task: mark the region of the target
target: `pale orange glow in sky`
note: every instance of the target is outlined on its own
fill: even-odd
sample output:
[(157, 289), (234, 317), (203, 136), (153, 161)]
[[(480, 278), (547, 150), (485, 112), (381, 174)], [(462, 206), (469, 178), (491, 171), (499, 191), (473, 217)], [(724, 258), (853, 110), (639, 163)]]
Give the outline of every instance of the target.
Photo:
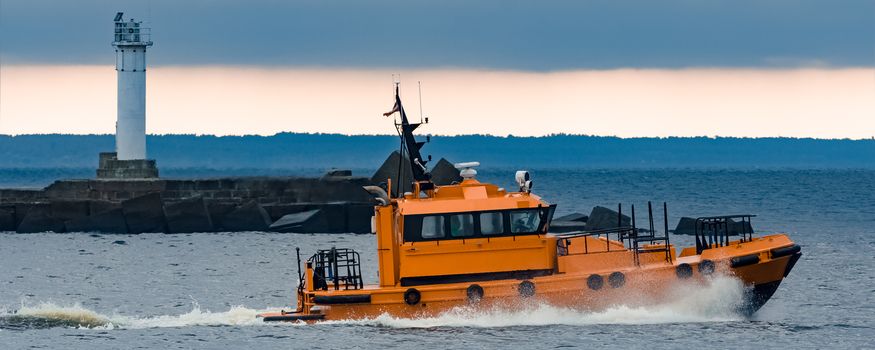
[[(647, 136), (778, 136), (832, 138), (869, 138), (875, 136), (875, 68), (765, 70), (761, 69), (714, 69), (628, 69), (593, 71), (526, 72), (441, 69), (402, 71), (402, 97), (409, 115), (418, 121), (419, 109), (417, 81), (422, 81), (424, 111), (432, 122), (421, 133), (444, 134), (543, 135), (553, 133), (572, 133), (628, 137)], [(279, 68), (273, 69), (218, 66), (214, 67), (154, 67), (147, 72), (147, 132), (154, 134), (176, 133), (229, 135), (250, 134), (268, 135), (283, 131), (358, 134), (386, 134), (395, 132), (388, 120), (380, 115), (393, 105), (392, 71), (375, 69), (325, 69)], [(60, 133), (114, 133), (116, 88), (115, 72), (112, 66), (0, 66), (0, 134)]]

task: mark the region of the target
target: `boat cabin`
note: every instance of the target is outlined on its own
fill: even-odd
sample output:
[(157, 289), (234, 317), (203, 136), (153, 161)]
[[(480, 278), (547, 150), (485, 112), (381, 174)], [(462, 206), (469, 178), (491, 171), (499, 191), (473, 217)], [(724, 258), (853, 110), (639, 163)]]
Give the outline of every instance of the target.
[[(376, 209), (375, 224), (380, 264), (380, 286), (408, 286), (515, 278), (529, 278), (553, 273), (555, 263), (555, 240), (550, 240), (546, 236), (555, 206), (545, 203), (537, 196), (526, 191), (510, 192), (491, 184), (480, 183), (470, 175), (460, 183), (448, 186), (432, 187), (416, 196), (409, 193), (402, 198), (394, 199)], [(426, 183), (416, 183), (414, 189), (419, 189)]]

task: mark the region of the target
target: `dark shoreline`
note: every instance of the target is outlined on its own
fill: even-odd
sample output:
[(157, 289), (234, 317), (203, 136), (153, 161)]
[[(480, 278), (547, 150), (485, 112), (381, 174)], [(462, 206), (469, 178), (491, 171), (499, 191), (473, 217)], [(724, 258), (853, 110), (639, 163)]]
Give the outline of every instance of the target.
[[(557, 135), (538, 137), (502, 137), (482, 135), (434, 136), (425, 151), (430, 155), (460, 161), (479, 161), (483, 167), (510, 168), (785, 168), (854, 168), (875, 169), (875, 139), (850, 140), (846, 139), (690, 137), (648, 138), (626, 138), (578, 135)], [(282, 133), (270, 136), (237, 136), (147, 135), (147, 145), (150, 159), (156, 159), (161, 169), (203, 168), (222, 169), (263, 169), (268, 172), (283, 169), (325, 169), (330, 166), (348, 169), (371, 169), (385, 159), (385, 155), (398, 148), (398, 137), (394, 135), (355, 135)], [(96, 154), (115, 148), (113, 135), (50, 135), (0, 135), (0, 168), (95, 168), (97, 164)]]

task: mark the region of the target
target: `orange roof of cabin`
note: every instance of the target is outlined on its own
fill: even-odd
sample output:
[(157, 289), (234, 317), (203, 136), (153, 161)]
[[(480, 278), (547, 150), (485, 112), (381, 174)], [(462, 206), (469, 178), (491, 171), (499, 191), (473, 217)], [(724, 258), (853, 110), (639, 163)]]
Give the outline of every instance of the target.
[(549, 204), (542, 202), (539, 196), (531, 194), (518, 192), (508, 192), (492, 184), (482, 183), (474, 179), (465, 179), (458, 185), (437, 186), (432, 197), (414, 198), (416, 197), (397, 198), (397, 205), (402, 215), (475, 211), (497, 210), (523, 208), (535, 208)]

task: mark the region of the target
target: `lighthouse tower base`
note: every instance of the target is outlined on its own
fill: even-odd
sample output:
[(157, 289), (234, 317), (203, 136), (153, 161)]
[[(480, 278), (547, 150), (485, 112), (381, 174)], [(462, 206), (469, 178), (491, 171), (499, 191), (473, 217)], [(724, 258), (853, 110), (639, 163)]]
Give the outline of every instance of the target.
[(158, 178), (159, 174), (156, 161), (148, 159), (126, 160), (118, 160), (116, 152), (102, 152), (99, 157), (99, 167), (97, 170), (97, 178), (112, 179), (141, 179)]

